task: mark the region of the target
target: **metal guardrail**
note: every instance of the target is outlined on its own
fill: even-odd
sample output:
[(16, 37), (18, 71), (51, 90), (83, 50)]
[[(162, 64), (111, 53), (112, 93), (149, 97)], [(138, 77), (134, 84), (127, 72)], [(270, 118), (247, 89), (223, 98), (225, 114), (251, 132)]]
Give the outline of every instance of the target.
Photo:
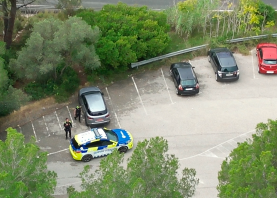
[[(163, 59), (178, 55), (189, 52), (198, 50), (206, 47), (209, 44), (205, 44), (203, 45), (194, 47), (178, 51), (167, 54), (153, 58), (134, 63), (131, 63), (131, 68), (137, 67), (142, 65), (157, 61)], [(266, 38), (270, 36), (275, 37), (277, 37), (277, 32), (276, 34), (266, 35), (261, 35), (249, 37), (238, 38), (236, 39), (227, 40), (226, 43), (233, 43), (245, 41), (249, 40), (258, 39)]]
[[(256, 39), (260, 39), (269, 37), (271, 35), (260, 35), (256, 36), (248, 37), (239, 38), (228, 40), (227, 39), (226, 43), (233, 43), (245, 41)], [(277, 37), (277, 34), (271, 34), (272, 37)]]
[(157, 61), (163, 59), (178, 55), (183, 54), (185, 53), (194, 51), (205, 48), (205, 47), (209, 45), (208, 44), (204, 44), (204, 45), (194, 47), (174, 52), (160, 56), (146, 60), (140, 61), (141, 62), (131, 63), (131, 66), (132, 68), (140, 66), (146, 64)]

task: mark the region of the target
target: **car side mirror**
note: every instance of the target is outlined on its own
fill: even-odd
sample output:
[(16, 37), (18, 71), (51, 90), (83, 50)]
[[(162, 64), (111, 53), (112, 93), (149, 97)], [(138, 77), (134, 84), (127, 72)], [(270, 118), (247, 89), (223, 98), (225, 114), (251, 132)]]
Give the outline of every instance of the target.
[(101, 91), (101, 95), (104, 95), (103, 91), (102, 93)]
[(191, 68), (196, 68), (194, 66)]

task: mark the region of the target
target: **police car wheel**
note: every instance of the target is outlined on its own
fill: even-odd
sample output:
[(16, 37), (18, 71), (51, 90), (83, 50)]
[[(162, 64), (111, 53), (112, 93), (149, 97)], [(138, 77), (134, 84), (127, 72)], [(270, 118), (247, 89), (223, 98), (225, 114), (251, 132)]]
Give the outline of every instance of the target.
[(117, 150), (121, 153), (126, 153), (128, 149), (128, 147), (121, 147)]
[(92, 160), (92, 155), (85, 155), (84, 157), (83, 155), (82, 161), (84, 162), (88, 162)]

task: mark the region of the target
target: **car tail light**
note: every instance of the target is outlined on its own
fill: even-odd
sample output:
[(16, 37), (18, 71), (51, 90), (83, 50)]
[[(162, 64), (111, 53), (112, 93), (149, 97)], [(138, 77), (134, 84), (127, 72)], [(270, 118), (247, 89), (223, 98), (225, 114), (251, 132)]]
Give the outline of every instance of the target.
[(234, 74), (239, 75), (239, 70), (238, 70), (234, 72)]
[(80, 152), (82, 151), (79, 150), (75, 151), (75, 153), (82, 153)]
[(90, 120), (92, 120), (94, 119), (88, 116), (86, 117)]
[(197, 82), (196, 87), (196, 89), (199, 89), (199, 84)]
[(183, 90), (183, 88), (180, 84), (178, 88), (179, 90)]
[(109, 114), (104, 117), (108, 118), (110, 115)]
[(218, 76), (222, 77), (222, 72), (220, 71), (218, 71)]

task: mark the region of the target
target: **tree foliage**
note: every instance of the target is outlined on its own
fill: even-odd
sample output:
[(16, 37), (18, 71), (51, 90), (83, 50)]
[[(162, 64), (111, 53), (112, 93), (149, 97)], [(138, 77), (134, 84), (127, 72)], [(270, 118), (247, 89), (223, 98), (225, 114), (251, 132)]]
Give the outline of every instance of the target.
[[(6, 43), (6, 47), (8, 50), (11, 46), (13, 39), (13, 35), (14, 27), (16, 19), (16, 14), (18, 9), (28, 5), (31, 4), (37, 0), (2, 0), (0, 1), (2, 14), (3, 15), (4, 27), (3, 34), (4, 32), (4, 42)], [(17, 4), (22, 4), (19, 6), (17, 6)]]
[(123, 159), (123, 155), (116, 151), (107, 157), (101, 160), (99, 169), (94, 173), (90, 174), (89, 166), (86, 166), (84, 170), (80, 175), (82, 179), (82, 187), (85, 191), (77, 192), (72, 186), (67, 190), (71, 198), (81, 198), (90, 197), (94, 198), (117, 197), (127, 198), (162, 197), (166, 198), (171, 197), (178, 198), (191, 197), (194, 193), (199, 180), (195, 178), (196, 172), (194, 169), (185, 168), (182, 173), (182, 175), (177, 175), (177, 173), (179, 166), (178, 158), (173, 155), (165, 154), (168, 150), (168, 145), (167, 140), (159, 137), (149, 139), (142, 142), (139, 142), (131, 157), (128, 161), (126, 170), (122, 165)]
[[(5, 62), (3, 58), (0, 58), (0, 108), (0, 116), (4, 116), (9, 114), (10, 113), (15, 110), (17, 110), (29, 100), (29, 97), (20, 90), (16, 89), (11, 86), (11, 80), (9, 79), (8, 72), (5, 68)], [(5, 46), (3, 42), (0, 42), (0, 55), (3, 55), (5, 52)]]
[(52, 197), (56, 184), (56, 178), (57, 176), (55, 172), (49, 171), (47, 169), (47, 152), (41, 152), (39, 148), (35, 143), (35, 139), (33, 138), (27, 143), (25, 143), (24, 135), (18, 132), (12, 128), (7, 128), (7, 139), (4, 141), (6, 142), (0, 141), (0, 197), (15, 197), (38, 198), (36, 197), (47, 198)]
[(264, 30), (275, 25), (274, 16), (275, 11), (272, 6), (266, 4), (260, 0), (239, 0), (235, 5), (232, 1), (206, 0), (187, 0), (178, 3), (176, 6), (167, 10), (168, 22), (177, 33), (188, 38), (193, 32), (202, 30), (203, 34), (205, 35), (209, 34), (210, 37), (227, 36), (231, 35), (233, 37), (240, 34), (244, 34), (247, 32), (253, 32), (257, 34), (264, 31)]
[(74, 66), (75, 65), (80, 65), (86, 68), (93, 69), (100, 66), (100, 62), (94, 47), (99, 38), (100, 34), (99, 28), (95, 27), (93, 29), (78, 17), (71, 17), (65, 21), (61, 21), (53, 18), (43, 20), (35, 24), (32, 33), (26, 43), (26, 47), (19, 51), (17, 59), (12, 59), (10, 62), (10, 66), (19, 78), (35, 80), (47, 77), (48, 78), (50, 73), (56, 80), (58, 77), (57, 67), (62, 64), (64, 65), (60, 73), (61, 77), (65, 68)]
[(276, 193), (277, 179), (277, 120), (268, 120), (268, 122), (258, 124), (256, 128), (256, 134), (252, 135), (253, 140), (249, 140), (239, 144), (237, 148), (233, 150), (227, 159), (221, 164), (221, 170), (218, 175), (219, 184), (217, 188), (219, 192), (219, 197), (225, 198), (232, 197), (270, 197), (272, 198), (277, 197)]
[(120, 2), (116, 5), (104, 5), (101, 11), (96, 12), (88, 10), (83, 10), (76, 15), (83, 18), (89, 25), (93, 26), (97, 25), (102, 32), (102, 36), (97, 45), (97, 53), (99, 56), (103, 65), (109, 68), (115, 69), (126, 70), (130, 63), (140, 60), (156, 56), (162, 53), (169, 43), (169, 37), (167, 33), (170, 30), (166, 20), (166, 15), (162, 12), (150, 11), (146, 6), (140, 7), (129, 6)]
[(188, 0), (184, 1), (181, 1), (175, 6), (167, 10), (168, 22), (171, 25), (172, 29), (173, 27), (177, 33), (184, 36), (188, 38), (192, 33), (193, 31), (203, 29), (204, 35), (207, 31), (208, 25), (211, 19), (212, 15), (212, 10), (214, 10), (219, 7), (219, 0), (213, 0), (215, 1), (207, 0)]

